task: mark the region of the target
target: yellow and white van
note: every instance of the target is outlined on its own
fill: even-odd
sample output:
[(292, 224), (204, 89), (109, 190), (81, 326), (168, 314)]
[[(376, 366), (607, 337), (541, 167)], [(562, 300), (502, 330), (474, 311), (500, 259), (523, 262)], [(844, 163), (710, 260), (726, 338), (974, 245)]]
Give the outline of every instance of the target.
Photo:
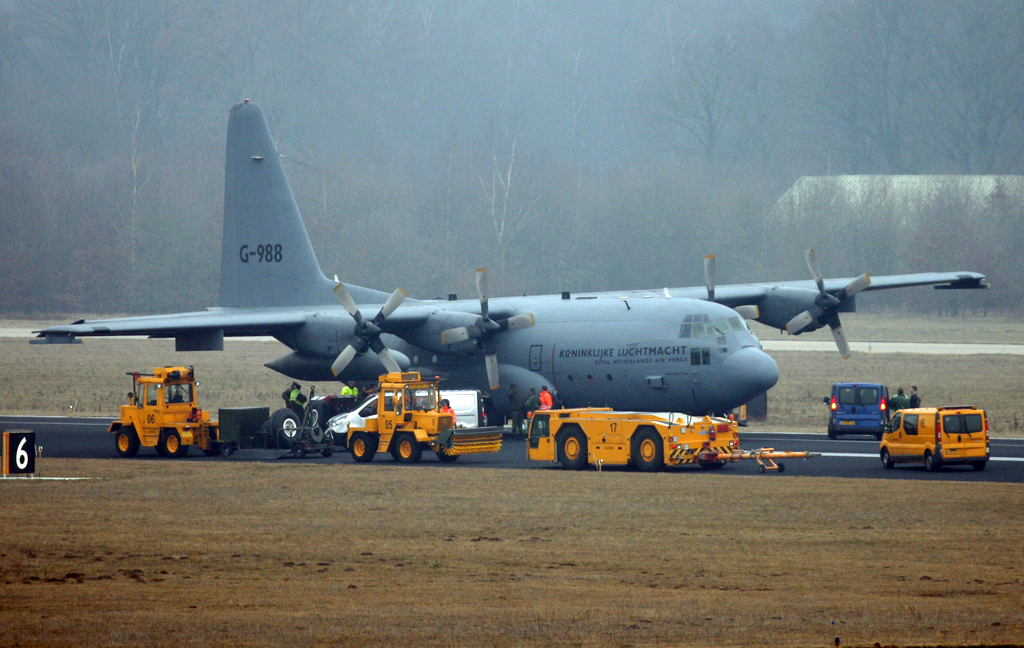
[(985, 410), (972, 406), (943, 407), (904, 409), (893, 414), (888, 431), (883, 435), (880, 446), (880, 458), (885, 469), (892, 468), (895, 463), (904, 462), (923, 463), (928, 470), (936, 470), (947, 465), (971, 465), (976, 471), (984, 470), (989, 457), (989, 433)]

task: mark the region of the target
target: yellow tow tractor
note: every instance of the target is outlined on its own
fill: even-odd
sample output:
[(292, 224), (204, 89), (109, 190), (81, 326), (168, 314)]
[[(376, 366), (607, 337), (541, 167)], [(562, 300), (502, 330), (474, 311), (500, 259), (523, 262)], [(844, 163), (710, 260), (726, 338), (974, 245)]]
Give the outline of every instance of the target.
[(747, 459), (757, 460), (759, 471), (774, 470), (784, 472), (786, 466), (773, 460), (783, 458), (808, 458), (820, 454), (808, 452), (777, 452), (771, 448), (741, 452), (737, 424), (734, 420), (709, 416), (697, 417), (673, 413), (619, 412), (606, 408), (584, 408), (533, 412), (528, 431), (528, 457), (532, 460), (558, 462), (568, 469), (581, 469), (590, 464), (597, 466), (631, 465), (643, 472), (657, 472), (668, 466), (696, 464), (705, 469), (718, 469), (731, 462)]
[(120, 418), (111, 423), (109, 431), (115, 435), (115, 447), (121, 457), (134, 457), (141, 447), (155, 447), (158, 454), (168, 457), (184, 457), (192, 445), (196, 445), (207, 454), (215, 454), (221, 451), (218, 422), (210, 420), (210, 413), (198, 408), (194, 367), (157, 367), (152, 374), (129, 372), (133, 382), (132, 391), (128, 393), (129, 404), (120, 406)]
[(439, 379), (425, 379), (417, 372), (396, 372), (380, 376), (376, 418), (367, 418), (363, 426), (348, 428), (348, 449), (356, 462), (371, 462), (378, 451), (389, 451), (396, 462), (418, 463), (424, 450), (434, 451), (442, 462), (450, 462), (465, 454), (490, 453), (498, 452), (501, 448), (503, 427), (461, 429), (456, 427), (452, 415), (441, 411), (438, 395)]

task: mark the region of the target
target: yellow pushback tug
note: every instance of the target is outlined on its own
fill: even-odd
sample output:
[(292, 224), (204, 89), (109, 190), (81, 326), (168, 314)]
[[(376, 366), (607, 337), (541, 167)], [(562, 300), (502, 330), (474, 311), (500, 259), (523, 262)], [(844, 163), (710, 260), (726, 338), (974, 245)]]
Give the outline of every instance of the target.
[(706, 469), (717, 469), (730, 462), (748, 459), (757, 460), (760, 472), (771, 470), (785, 471), (784, 464), (773, 461), (782, 458), (806, 458), (819, 455), (811, 452), (776, 452), (772, 447), (747, 452), (740, 450), (738, 424), (732, 420), (708, 416), (698, 417), (672, 413), (619, 412), (606, 408), (535, 411), (528, 430), (528, 457), (533, 460), (560, 462), (566, 469), (581, 469), (587, 465), (631, 465), (644, 472), (660, 471), (666, 466), (697, 464)]
[(442, 462), (456, 461), (460, 455), (497, 452), (501, 449), (503, 427), (458, 429), (452, 415), (440, 411), (438, 379), (425, 379), (417, 372), (397, 372), (380, 376), (376, 419), (367, 419), (364, 427), (350, 427), (348, 431), (348, 447), (354, 460), (358, 462), (371, 462), (378, 451), (389, 451), (396, 461), (404, 463), (418, 463), (424, 449), (434, 451)]

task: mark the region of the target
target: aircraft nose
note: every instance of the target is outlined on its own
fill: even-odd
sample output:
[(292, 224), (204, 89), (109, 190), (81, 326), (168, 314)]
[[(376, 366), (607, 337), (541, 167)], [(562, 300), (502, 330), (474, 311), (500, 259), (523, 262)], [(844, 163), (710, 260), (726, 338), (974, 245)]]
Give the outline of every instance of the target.
[(779, 376), (779, 369), (774, 359), (760, 349), (752, 347), (746, 347), (738, 350), (729, 355), (725, 362), (726, 373), (729, 377), (729, 384), (739, 402), (745, 402), (773, 387), (777, 383)]

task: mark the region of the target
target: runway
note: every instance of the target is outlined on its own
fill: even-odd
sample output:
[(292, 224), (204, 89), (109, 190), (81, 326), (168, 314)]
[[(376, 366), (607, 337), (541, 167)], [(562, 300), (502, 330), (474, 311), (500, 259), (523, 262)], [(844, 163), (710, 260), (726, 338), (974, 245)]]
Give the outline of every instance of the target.
[[(786, 478), (790, 476), (872, 479), (905, 479), (980, 482), (1024, 483), (1024, 439), (993, 439), (990, 445), (992, 458), (985, 471), (978, 472), (968, 467), (954, 466), (932, 473), (917, 465), (899, 465), (891, 470), (883, 470), (878, 455), (878, 441), (869, 437), (846, 437), (830, 441), (825, 434), (794, 434), (761, 432), (751, 428), (740, 428), (741, 446), (745, 450), (770, 447), (780, 451), (809, 451), (822, 453), (821, 458), (785, 460), (786, 473), (768, 473), (760, 476), (764, 478)], [(0, 430), (34, 430), (44, 457), (108, 459), (119, 461), (188, 461), (279, 462), (332, 464), (353, 462), (347, 452), (340, 452), (327, 459), (319, 456), (296, 459), (280, 450), (242, 450), (226, 460), (218, 456), (207, 457), (195, 449), (187, 458), (175, 460), (158, 457), (153, 449), (145, 448), (133, 459), (117, 458), (112, 437), (107, 431), (111, 418), (17, 416), (0, 416)], [(468, 455), (451, 464), (443, 464), (427, 452), (420, 466), (446, 470), (473, 467), (500, 470), (561, 470), (561, 465), (527, 460), (524, 438), (506, 436), (501, 452), (491, 454)], [(715, 474), (743, 476), (759, 475), (756, 462), (751, 460), (731, 463)], [(684, 466), (671, 471), (703, 473), (698, 466)], [(380, 453), (374, 463), (394, 463), (386, 453)], [(606, 471), (623, 471), (627, 468), (605, 467)]]

